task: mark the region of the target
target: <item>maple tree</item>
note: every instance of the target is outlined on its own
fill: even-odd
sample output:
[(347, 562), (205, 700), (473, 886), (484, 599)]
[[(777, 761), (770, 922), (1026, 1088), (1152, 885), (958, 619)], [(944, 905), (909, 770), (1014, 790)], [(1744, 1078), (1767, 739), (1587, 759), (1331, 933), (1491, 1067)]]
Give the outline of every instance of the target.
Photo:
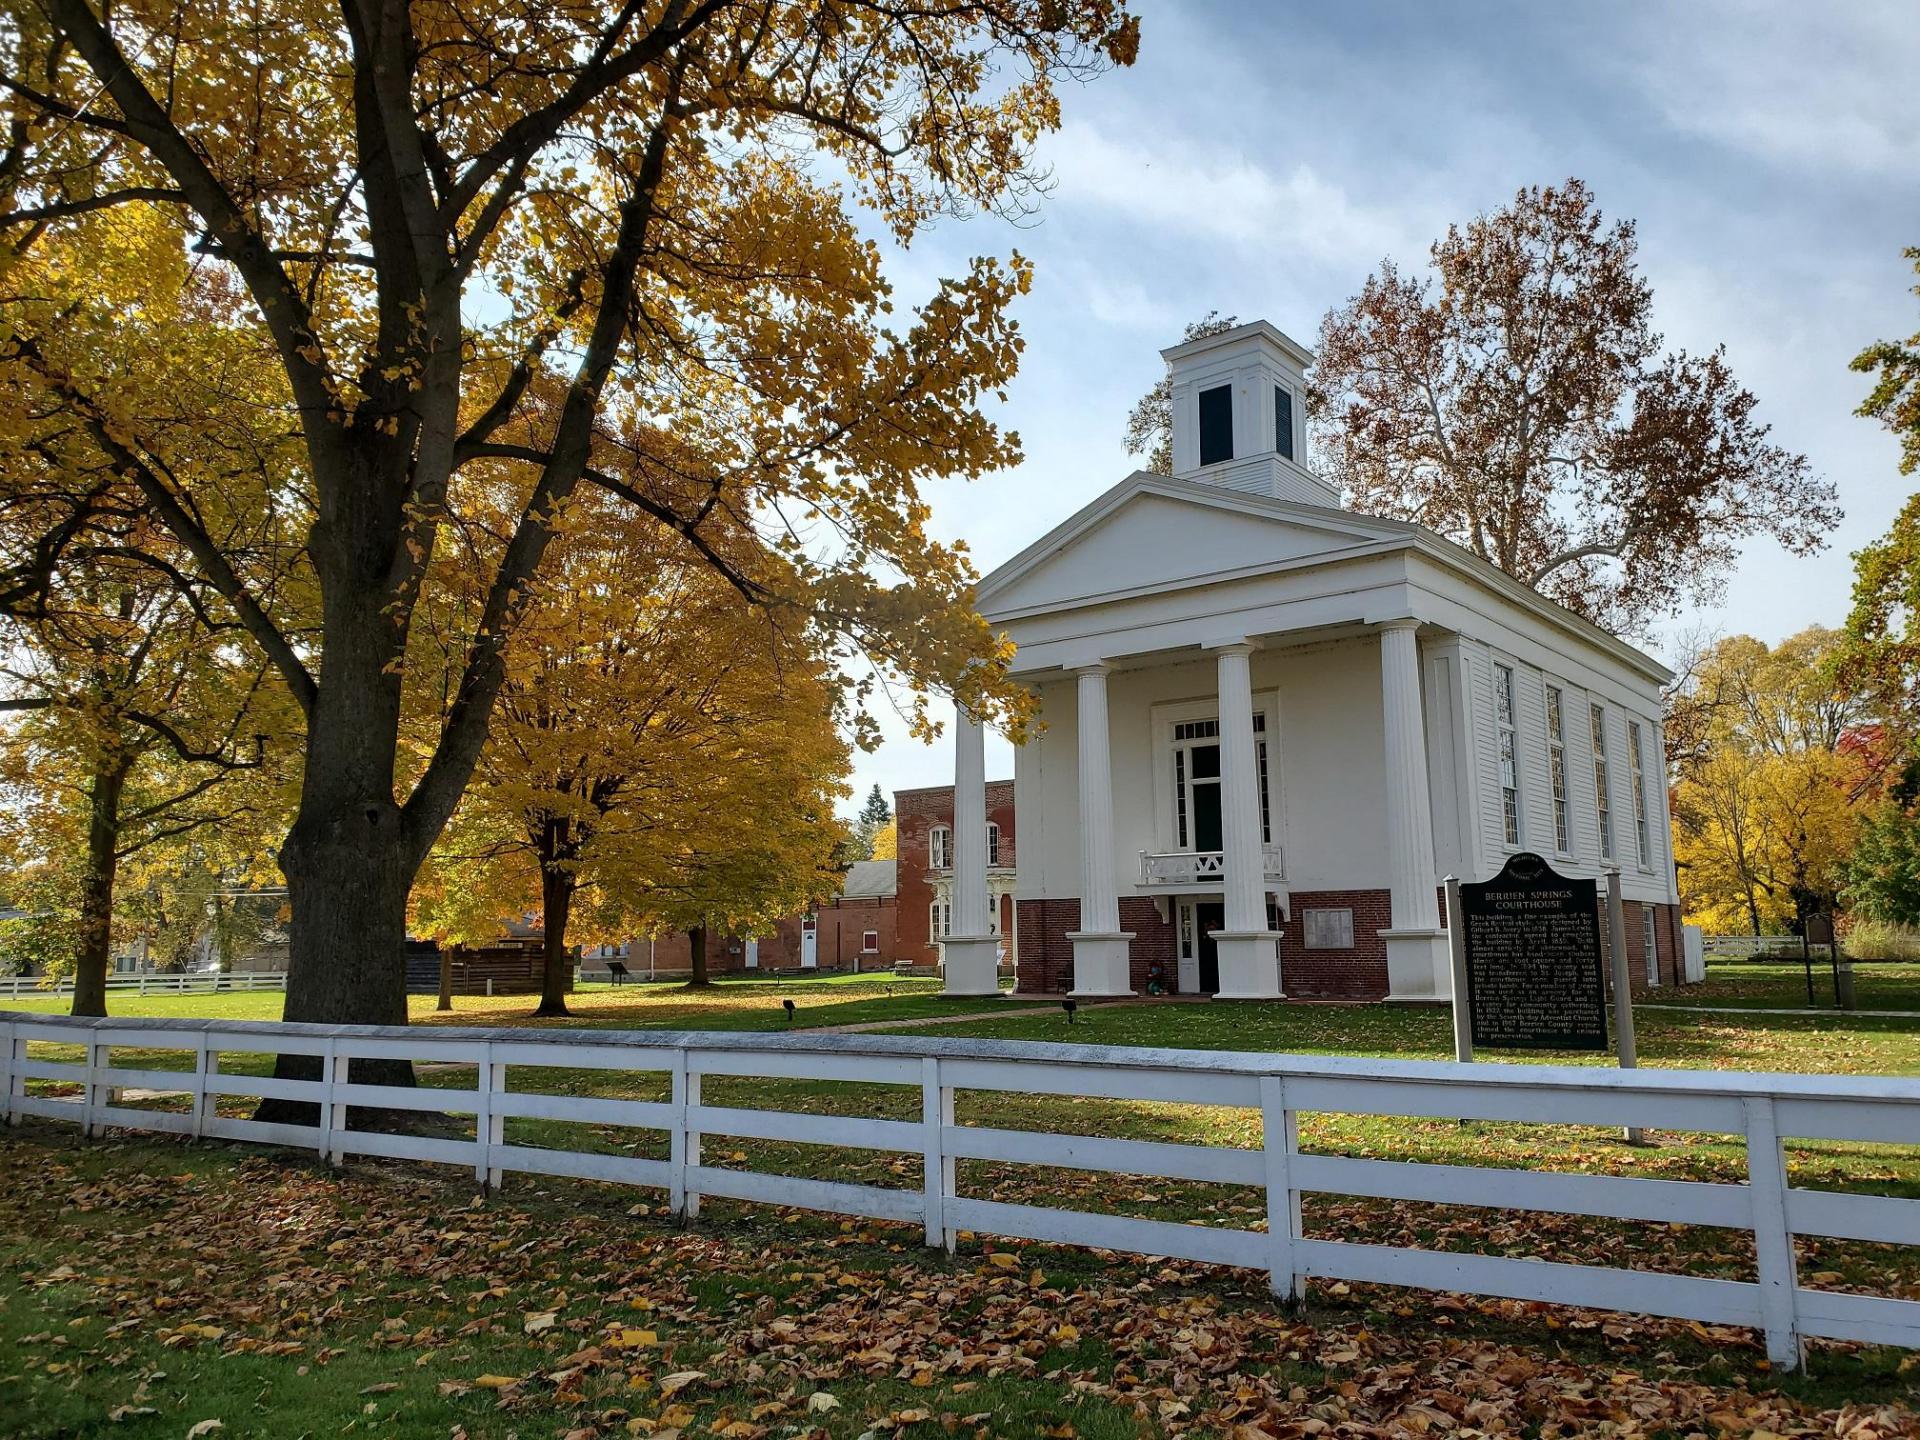
[(1805, 458), (1769, 441), (1753, 395), (1734, 379), (1723, 351), (1665, 353), (1651, 322), (1652, 289), (1638, 271), (1633, 222), (1606, 223), (1587, 185), (1573, 178), (1562, 185), (1524, 189), (1506, 206), (1449, 229), (1430, 249), (1431, 276), (1417, 277), (1387, 260), (1351, 299), (1322, 320), (1309, 400), (1319, 465), (1355, 510), (1418, 521), (1589, 619), (1629, 632), (1718, 591), (1743, 539), (1767, 535), (1795, 555), (1818, 550), (1839, 517), (1834, 486), (1813, 474)]
[(1842, 642), (1837, 632), (1815, 625), (1771, 647), (1750, 636), (1731, 636), (1709, 649), (1693, 669), (1684, 699), (1695, 717), (1699, 743), (1680, 762), (1673, 797), (1675, 855), (1680, 871), (1683, 904), (1689, 916), (1717, 931), (1777, 931), (1815, 909), (1832, 909), (1864, 810), (1884, 785), (1885, 758), (1870, 741), (1879, 727), (1872, 707), (1833, 684), (1830, 660)]
[[(175, 584), (188, 557), (120, 487), (113, 465), (62, 392), (34, 385), (17, 369), (0, 372), (0, 416), (11, 442), (0, 452), (0, 549), (15, 563), (0, 575), (0, 707), (0, 777), (9, 792), (0, 831), (35, 918), (13, 938), (18, 956), (74, 979), (73, 1013), (105, 1014), (105, 980), (115, 939), (116, 889), (126, 868), (137, 870), (141, 918), (151, 926), (165, 898), (218, 870), (254, 875), (291, 810), (284, 761), (299, 745), (299, 719), (256, 655), (210, 614), (194, 586)], [(215, 486), (284, 483), (286, 451), (255, 405), (261, 373), (246, 339), (219, 322), (224, 290), (189, 270), (177, 228), (151, 210), (89, 219), (73, 235), (24, 237), (0, 250), (0, 284), (9, 297), (70, 295), (89, 285), (106, 302), (144, 304), (149, 319), (140, 351), (129, 356), (78, 315), (64, 337), (71, 354), (86, 356), (95, 373), (143, 367), (148, 399), (164, 398), (180, 412), (167, 424), (176, 473), (193, 473)], [(201, 915), (163, 927), (183, 945), (205, 928)], [(229, 526), (236, 545), (262, 538)]]
[[(226, 488), (173, 465), (172, 413), (135, 374), (69, 342), (70, 326), (142, 352), (145, 311), (76, 290), (7, 308), (0, 365), (61, 400), (111, 464), (112, 493), (140, 505), (183, 553), (181, 585), (248, 637), (297, 705), (307, 738), (299, 808), (280, 855), (292, 909), (289, 1019), (405, 1023), (402, 942), (409, 888), (479, 762), (516, 625), (567, 501), (585, 485), (654, 518), (755, 604), (796, 611), (877, 685), (903, 681), (924, 734), (923, 692), (943, 688), (986, 717), (1017, 717), (1025, 701), (1005, 680), (1006, 649), (971, 609), (966, 552), (927, 535), (921, 480), (978, 474), (1014, 460), (1018, 443), (978, 411), (1013, 375), (1021, 346), (1007, 307), (1029, 282), (1026, 262), (979, 259), (898, 321), (866, 215), (901, 245), (944, 213), (1023, 213), (1036, 192), (1031, 143), (1059, 120), (1056, 85), (1134, 58), (1139, 27), (1117, 0), (834, 0), (658, 0), (615, 7), (270, 2), (243, 14), (200, 0), (46, 0), (0, 33), (0, 78), (12, 100), (0, 237), (40, 236), (136, 205), (172, 216), (196, 262), (232, 284), (236, 323), (270, 349), (281, 381), (277, 416), (298, 439), (305, 476), (294, 486)], [(481, 546), (484, 604), (463, 618), (452, 673), (412, 674), (408, 655), (439, 547), (482, 512), (511, 518)], [(7, 560), (16, 604), (56, 568), (73, 517), (54, 513)], [(265, 514), (295, 519), (297, 564), (233, 540)]]
[[(553, 556), (509, 645), (506, 680), (475, 780), (430, 863), (431, 883), (416, 898), (416, 916), (444, 939), (485, 940), (497, 933), (502, 915), (539, 912), (543, 924), (544, 970), (539, 1015), (562, 1015), (577, 936), (618, 942), (640, 929), (656, 930), (690, 887), (703, 897), (697, 923), (768, 921), (819, 893), (844, 830), (831, 816), (850, 749), (838, 730), (842, 688), (830, 683), (827, 660), (710, 570), (677, 554), (676, 537), (653, 521), (583, 497), (563, 521)], [(742, 852), (741, 817), (753, 828), (753, 844)]]

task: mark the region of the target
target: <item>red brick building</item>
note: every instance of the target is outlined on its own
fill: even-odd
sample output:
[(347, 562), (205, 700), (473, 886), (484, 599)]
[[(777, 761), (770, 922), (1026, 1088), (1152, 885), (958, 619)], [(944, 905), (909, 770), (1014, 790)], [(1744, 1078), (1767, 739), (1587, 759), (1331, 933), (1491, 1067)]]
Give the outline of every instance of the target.
[[(898, 843), (897, 937), (900, 955), (917, 965), (932, 966), (939, 962), (938, 939), (951, 928), (954, 795), (951, 785), (896, 791), (894, 801)], [(1020, 948), (1014, 899), (1016, 827), (1012, 780), (987, 782), (989, 918), (994, 932), (1004, 938), (1003, 964), (1014, 964)]]

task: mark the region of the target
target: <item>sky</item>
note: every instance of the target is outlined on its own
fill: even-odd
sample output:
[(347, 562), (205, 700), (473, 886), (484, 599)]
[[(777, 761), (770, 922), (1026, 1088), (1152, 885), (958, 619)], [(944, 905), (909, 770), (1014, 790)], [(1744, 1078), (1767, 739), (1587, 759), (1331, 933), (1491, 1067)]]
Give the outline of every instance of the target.
[[(1120, 443), (1126, 411), (1165, 371), (1157, 353), (1207, 311), (1269, 321), (1310, 345), (1324, 313), (1353, 295), (1385, 256), (1417, 270), (1445, 226), (1507, 203), (1520, 187), (1583, 177), (1607, 214), (1637, 221), (1641, 265), (1667, 347), (1700, 351), (1721, 343), (1777, 442), (1804, 453), (1837, 486), (1846, 517), (1821, 555), (1793, 558), (1768, 540), (1748, 544), (1719, 604), (1688, 612), (1667, 631), (1751, 632), (1767, 641), (1845, 616), (1853, 551), (1884, 532), (1909, 488), (1892, 435), (1853, 414), (1869, 383), (1847, 365), (1866, 343), (1920, 330), (1907, 247), (1920, 244), (1920, 13), (1910, 0), (1823, 6), (1706, 0), (1544, 6), (1524, 3), (1148, 3), (1138, 64), (1063, 91), (1063, 125), (1038, 151), (1053, 180), (1032, 222), (948, 221), (888, 260), (898, 304), (916, 303), (972, 254), (1022, 251), (1037, 267), (1034, 289), (1016, 311), (1026, 343), (1021, 374), (994, 418), (1020, 433), (1024, 463), (977, 481), (929, 486), (937, 533), (966, 543), (984, 573), (1137, 468)], [(951, 743), (919, 744), (893, 723), (880, 750), (855, 758), (854, 794), (951, 782)], [(990, 735), (988, 775), (1011, 776), (1012, 748)]]

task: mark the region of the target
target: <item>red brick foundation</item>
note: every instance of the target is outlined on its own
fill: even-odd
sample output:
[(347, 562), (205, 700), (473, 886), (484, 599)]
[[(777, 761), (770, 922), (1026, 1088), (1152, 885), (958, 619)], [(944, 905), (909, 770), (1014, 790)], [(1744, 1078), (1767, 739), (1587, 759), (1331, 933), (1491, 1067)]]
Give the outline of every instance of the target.
[[(1290, 897), (1290, 919), (1282, 921), (1283, 938), (1281, 942), (1282, 988), (1291, 998), (1373, 1000), (1384, 998), (1388, 992), (1387, 948), (1378, 931), (1390, 928), (1390, 893), (1384, 889), (1295, 892)], [(1354, 946), (1350, 949), (1305, 949), (1303, 911), (1307, 909), (1352, 909)]]

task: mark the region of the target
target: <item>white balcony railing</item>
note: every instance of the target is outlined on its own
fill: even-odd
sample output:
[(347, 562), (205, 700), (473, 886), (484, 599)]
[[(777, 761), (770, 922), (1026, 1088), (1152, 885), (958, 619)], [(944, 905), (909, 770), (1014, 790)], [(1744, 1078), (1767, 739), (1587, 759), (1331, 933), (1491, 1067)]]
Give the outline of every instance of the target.
[[(1140, 856), (1140, 885), (1145, 886), (1185, 886), (1214, 884), (1222, 881), (1225, 871), (1225, 856), (1223, 851), (1142, 852)], [(1279, 845), (1263, 846), (1263, 877), (1270, 882), (1284, 880), (1283, 850)]]

